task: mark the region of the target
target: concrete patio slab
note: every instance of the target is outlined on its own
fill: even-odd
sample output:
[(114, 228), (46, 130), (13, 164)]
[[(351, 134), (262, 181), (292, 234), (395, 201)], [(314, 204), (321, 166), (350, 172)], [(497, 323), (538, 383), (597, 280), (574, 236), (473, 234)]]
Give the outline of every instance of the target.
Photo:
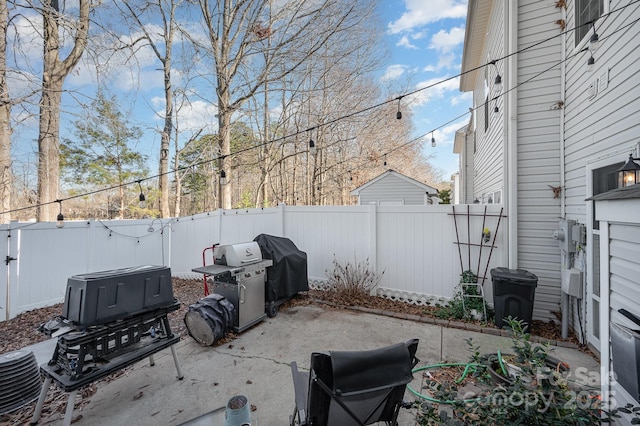
[[(330, 350), (360, 350), (377, 348), (413, 338), (420, 338), (417, 356), (423, 365), (445, 361), (467, 362), (470, 355), (465, 339), (471, 337), (481, 347), (481, 351), (510, 350), (510, 338), (486, 334), (359, 312), (331, 309), (311, 305), (292, 307), (246, 331), (230, 343), (215, 347), (203, 347), (187, 336), (176, 346), (184, 378), (178, 381), (171, 351), (165, 350), (155, 355), (155, 366), (151, 367), (148, 362), (139, 362), (124, 376), (101, 386), (88, 405), (74, 412), (74, 417), (82, 417), (73, 424), (84, 425), (142, 426), (147, 425), (178, 425), (225, 405), (229, 398), (238, 394), (246, 395), (255, 409), (252, 415), (260, 426), (286, 425), (293, 410), (294, 393), (290, 372), (290, 361), (296, 361), (301, 369), (308, 369), (310, 355), (313, 351)], [(556, 347), (557, 356), (570, 364), (573, 369), (579, 367), (598, 372), (598, 363), (589, 355), (573, 349)], [(400, 424), (413, 424), (414, 413), (409, 410), (401, 410)], [(405, 398), (411, 401), (414, 396), (407, 392)]]

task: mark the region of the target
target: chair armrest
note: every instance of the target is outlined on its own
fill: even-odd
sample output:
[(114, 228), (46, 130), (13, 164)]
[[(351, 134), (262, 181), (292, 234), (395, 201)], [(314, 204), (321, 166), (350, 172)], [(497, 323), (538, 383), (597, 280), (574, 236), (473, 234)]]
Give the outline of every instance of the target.
[(307, 417), (306, 413), (307, 407), (307, 402), (309, 386), (309, 373), (298, 371), (297, 364), (294, 360), (291, 364), (291, 369), (295, 395), (295, 409), (300, 425), (307, 425)]

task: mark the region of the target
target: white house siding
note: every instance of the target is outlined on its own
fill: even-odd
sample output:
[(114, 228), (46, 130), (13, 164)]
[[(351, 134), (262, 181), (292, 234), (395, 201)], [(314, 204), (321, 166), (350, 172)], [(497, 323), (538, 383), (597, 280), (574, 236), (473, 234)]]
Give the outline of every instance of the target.
[[(538, 277), (534, 309), (534, 318), (547, 320), (558, 318), (552, 313), (559, 311), (560, 297), (560, 253), (557, 242), (551, 237), (561, 214), (560, 198), (555, 198), (551, 186), (556, 187), (560, 185), (560, 130), (561, 111), (553, 106), (562, 100), (560, 59), (561, 55), (561, 41), (559, 37), (522, 52), (517, 55), (517, 81), (519, 85), (517, 92), (517, 137), (518, 257), (518, 267), (530, 271)], [(561, 27), (555, 22), (562, 18), (562, 14), (553, 1), (526, 0), (518, 2), (518, 36), (517, 45), (519, 51), (561, 32)]]
[(360, 204), (364, 205), (372, 203), (400, 202), (397, 204), (410, 205), (425, 205), (425, 191), (404, 179), (392, 175), (388, 175), (367, 187), (362, 189), (359, 194)]
[[(576, 55), (566, 61), (565, 136), (565, 197), (567, 217), (585, 223), (586, 208), (585, 197), (588, 193), (586, 186), (585, 166), (587, 162), (613, 154), (611, 163), (625, 161), (631, 151), (631, 147), (637, 143), (640, 135), (640, 80), (637, 76), (640, 71), (640, 50), (637, 42), (640, 36), (640, 26), (637, 22), (621, 30), (621, 28), (640, 18), (640, 4), (636, 3), (599, 21), (597, 29), (601, 43), (595, 55), (595, 70), (591, 73), (586, 72), (586, 62), (589, 56), (588, 52), (579, 52), (584, 46), (574, 47), (574, 36), (566, 37), (566, 49), (568, 57)], [(608, 69), (608, 87), (600, 90), (594, 99), (588, 100), (587, 88)], [(574, 1), (569, 1), (566, 15), (568, 28), (574, 27)], [(615, 10), (630, 2), (626, 0), (610, 2), (610, 10)]]
[[(484, 69), (477, 70), (474, 93), (474, 104), (476, 117), (475, 139), (476, 149), (473, 158), (474, 171), (473, 176), (473, 193), (468, 195), (473, 199), (482, 199), (484, 194), (492, 193), (503, 188), (504, 146), (503, 136), (504, 132), (503, 121), (504, 117), (502, 96), (498, 100), (498, 112), (494, 113), (495, 101), (490, 100), (497, 95), (493, 90), (493, 84), (496, 74), (496, 67), (491, 65), (486, 68), (487, 74)], [(504, 1), (493, 2), (487, 37), (481, 59), (482, 64), (505, 56), (504, 45)], [(488, 113), (489, 126), (485, 131), (485, 74), (488, 75), (489, 100)], [(496, 65), (500, 73), (504, 75), (504, 61), (498, 61)]]
[[(599, 49), (594, 53), (595, 69), (591, 74), (585, 70), (589, 52), (580, 52), (584, 47), (584, 42), (576, 47), (574, 36), (567, 36), (565, 45), (567, 58), (565, 82), (565, 190), (566, 217), (591, 226), (586, 217), (590, 202), (585, 202), (585, 198), (591, 194), (591, 189), (586, 187), (586, 164), (601, 159), (606, 159), (602, 165), (624, 162), (634, 146), (638, 143), (640, 132), (640, 80), (637, 76), (640, 71), (640, 49), (636, 48), (640, 34), (639, 23), (629, 24), (640, 19), (640, 4), (634, 4), (619, 12), (614, 11), (631, 2), (625, 1), (610, 1), (609, 8), (613, 13), (598, 21), (597, 30), (601, 41)], [(589, 99), (587, 92), (590, 85), (601, 79), (608, 69), (607, 88), (601, 85), (595, 98)], [(575, 1), (570, 0), (566, 11), (567, 29), (575, 26)], [(583, 317), (590, 321), (597, 317), (594, 312), (589, 312), (585, 302)], [(586, 246), (587, 259), (591, 258), (591, 247)]]
[(476, 128), (471, 131), (468, 131), (465, 136), (465, 147), (463, 151), (461, 165), (464, 169), (463, 178), (463, 190), (464, 198), (462, 203), (469, 204), (473, 203), (474, 198), (473, 195), (474, 180), (473, 165), (474, 150), (476, 134)]
[[(640, 318), (640, 310), (638, 306), (638, 300), (640, 300), (640, 277), (637, 276), (640, 269), (640, 225), (612, 223), (609, 228), (609, 260), (610, 300), (610, 321), (637, 330), (638, 326), (620, 314), (617, 309), (623, 308)], [(638, 404), (625, 390), (622, 386), (615, 382), (611, 384), (612, 395), (620, 407), (627, 403)]]

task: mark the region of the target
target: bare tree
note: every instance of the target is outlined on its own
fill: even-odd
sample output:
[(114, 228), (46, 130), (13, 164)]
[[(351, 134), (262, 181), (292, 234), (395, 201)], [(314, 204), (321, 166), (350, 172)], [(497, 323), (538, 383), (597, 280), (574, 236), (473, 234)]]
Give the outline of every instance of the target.
[[(306, 58), (313, 55), (337, 33), (346, 29), (346, 24), (357, 6), (357, 0), (326, 0), (315, 2), (292, 0), (285, 2), (275, 2), (260, 0), (237, 1), (233, 0), (199, 0), (204, 19), (208, 40), (208, 50), (214, 61), (218, 110), (218, 141), (221, 153), (220, 170), (229, 169), (231, 115), (240, 109), (243, 104), (268, 82), (280, 80), (303, 64)], [(221, 186), (220, 207), (231, 208), (231, 189), (227, 186)], [(273, 67), (277, 63), (287, 63), (288, 67)], [(262, 42), (265, 38), (269, 38), (268, 45)], [(269, 55), (264, 55), (267, 47)]]
[[(7, 68), (7, 39), (8, 17), (8, 6), (6, 0), (0, 0), (0, 211), (7, 212), (11, 210), (11, 125), (10, 121), (11, 109), (11, 100), (9, 95), (9, 91), (6, 72)], [(10, 213), (0, 214), (0, 223), (8, 223), (11, 219)]]
[[(38, 10), (43, 19), (43, 36), (44, 40), (42, 90), (40, 105), (40, 113), (38, 143), (38, 205), (36, 209), (36, 220), (41, 221), (54, 221), (57, 214), (54, 202), (59, 196), (59, 135), (61, 99), (64, 80), (77, 64), (83, 53), (87, 43), (89, 24), (90, 0), (79, 0), (78, 11), (78, 19), (72, 22), (62, 13), (58, 0), (42, 0), (41, 5)], [(60, 55), (62, 47), (60, 30), (63, 23), (72, 24), (73, 46), (65, 59), (61, 59)]]
[[(177, 25), (175, 17), (176, 10), (182, 0), (157, 0), (147, 2), (138, 10), (134, 10), (129, 1), (123, 1), (126, 7), (144, 35), (144, 38), (162, 65), (165, 103), (164, 124), (161, 134), (159, 169), (160, 211), (161, 217), (170, 217), (169, 190), (169, 151), (173, 125), (174, 98), (171, 78), (172, 56), (172, 48)], [(142, 21), (142, 17), (147, 12), (161, 18), (162, 30), (160, 34), (151, 34), (148, 28)]]

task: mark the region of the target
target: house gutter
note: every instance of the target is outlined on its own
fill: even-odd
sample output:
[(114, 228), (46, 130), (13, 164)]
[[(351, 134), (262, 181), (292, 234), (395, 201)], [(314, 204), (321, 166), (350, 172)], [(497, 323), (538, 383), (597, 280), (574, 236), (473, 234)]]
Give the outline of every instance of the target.
[[(560, 110), (560, 127), (559, 131), (560, 153), (560, 184), (562, 195), (560, 198), (561, 202), (561, 217), (566, 219), (566, 196), (565, 185), (566, 181), (565, 176), (565, 111), (564, 107), (566, 84), (566, 34), (564, 31), (561, 36), (561, 65), (560, 98), (561, 104), (559, 108)], [(567, 21), (566, 10), (563, 6), (562, 11), (562, 18), (565, 22)]]
[[(508, 267), (514, 269), (518, 267), (518, 205), (517, 190), (518, 176), (517, 163), (518, 159), (517, 152), (517, 126), (518, 122), (517, 111), (517, 55), (510, 55), (505, 65), (506, 69), (505, 74), (508, 78), (506, 86), (513, 88), (509, 91), (505, 100), (504, 136), (506, 141), (505, 145), (506, 175), (504, 180), (507, 193), (507, 216), (509, 216), (508, 225)], [(506, 48), (507, 53), (510, 54), (517, 51), (517, 37), (518, 25), (517, 2), (506, 1), (505, 6), (505, 20), (508, 22)]]

